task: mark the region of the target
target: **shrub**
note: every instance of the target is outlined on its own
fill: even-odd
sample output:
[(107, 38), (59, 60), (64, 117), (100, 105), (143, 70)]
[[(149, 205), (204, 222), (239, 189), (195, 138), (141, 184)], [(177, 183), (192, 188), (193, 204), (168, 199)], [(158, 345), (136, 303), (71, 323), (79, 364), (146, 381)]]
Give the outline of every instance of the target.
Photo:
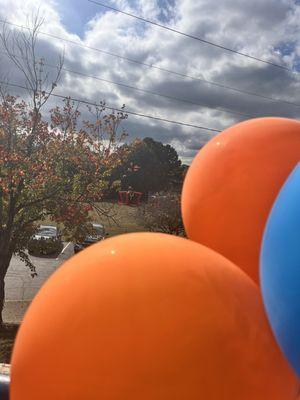
[(185, 236), (185, 233), (181, 213), (180, 196), (176, 193), (169, 192), (164, 195), (156, 196), (148, 201), (148, 204), (144, 205), (144, 207), (140, 209), (140, 219), (142, 224), (150, 231), (155, 232), (159, 232), (181, 236)]
[(29, 243), (28, 244), (28, 252), (33, 255), (51, 255), (60, 253), (63, 247), (62, 243), (59, 239), (55, 238), (51, 238), (47, 239), (42, 238), (40, 239), (30, 239)]

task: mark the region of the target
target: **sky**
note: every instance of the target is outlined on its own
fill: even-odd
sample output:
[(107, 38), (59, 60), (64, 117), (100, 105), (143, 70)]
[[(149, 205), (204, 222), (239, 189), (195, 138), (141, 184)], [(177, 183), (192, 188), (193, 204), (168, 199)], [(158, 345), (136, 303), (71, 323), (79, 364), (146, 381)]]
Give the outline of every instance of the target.
[[(0, 0), (0, 19), (21, 25), (28, 24), (32, 15), (38, 12), (45, 19), (41, 31), (94, 48), (186, 75), (279, 100), (274, 101), (207, 84), (199, 80), (183, 77), (134, 63), (96, 51), (39, 34), (38, 52), (48, 63), (55, 64), (63, 50), (65, 56), (64, 67), (85, 74), (146, 90), (146, 93), (64, 71), (56, 91), (59, 94), (92, 101), (105, 100), (107, 105), (118, 108), (125, 104), (126, 110), (205, 127), (222, 130), (240, 121), (254, 117), (275, 116), (293, 118), (300, 118), (300, 3), (295, 0), (171, 0), (101, 0), (106, 4), (157, 22), (178, 30), (259, 58), (288, 67), (289, 71), (243, 57), (151, 25), (83, 0)], [(184, 163), (190, 163), (199, 149), (216, 133), (199, 129), (157, 121), (131, 115), (124, 124), (130, 139), (149, 136), (174, 146)], [(23, 84), (24, 78), (4, 55), (0, 53), (0, 76), (13, 82)], [(149, 90), (168, 97), (168, 98), (150, 94)], [(58, 103), (58, 99), (51, 99), (52, 104)]]

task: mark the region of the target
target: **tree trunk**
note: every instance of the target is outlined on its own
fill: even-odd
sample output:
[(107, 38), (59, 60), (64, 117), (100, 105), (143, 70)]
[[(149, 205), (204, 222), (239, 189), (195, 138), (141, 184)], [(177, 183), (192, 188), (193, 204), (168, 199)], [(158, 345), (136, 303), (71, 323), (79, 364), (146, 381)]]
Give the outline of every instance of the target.
[(12, 253), (5, 252), (0, 252), (0, 328), (3, 324), (3, 319), (2, 314), (4, 306), (5, 296), (5, 281), (4, 281), (10, 262), (12, 257)]

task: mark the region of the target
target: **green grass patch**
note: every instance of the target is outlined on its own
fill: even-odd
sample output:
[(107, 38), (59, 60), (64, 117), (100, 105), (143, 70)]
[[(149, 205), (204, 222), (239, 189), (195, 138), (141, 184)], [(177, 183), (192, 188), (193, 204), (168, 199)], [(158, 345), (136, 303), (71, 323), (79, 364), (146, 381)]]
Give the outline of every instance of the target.
[(101, 222), (104, 226), (106, 231), (109, 235), (109, 237), (121, 234), (135, 232), (140, 232), (148, 230), (143, 226), (139, 217), (139, 208), (123, 205), (119, 205), (116, 203), (110, 203), (105, 202), (97, 204), (97, 207), (102, 209), (112, 217), (99, 216), (96, 211), (91, 212), (91, 215), (94, 221)]
[(10, 363), (11, 355), (14, 343), (15, 338), (19, 327), (19, 325), (15, 324), (4, 324), (0, 329), (0, 363)]
[[(120, 205), (116, 202), (103, 202), (95, 204), (98, 209), (104, 210), (102, 215), (95, 211), (91, 211), (89, 214), (94, 222), (97, 222), (103, 224), (107, 233), (109, 234), (108, 238), (109, 237), (125, 233), (138, 232), (147, 231), (147, 229), (143, 226), (139, 217), (139, 207), (135, 207), (123, 205)], [(55, 225), (55, 223), (49, 219), (45, 219), (44, 221), (40, 221), (40, 224), (44, 224)], [(59, 228), (63, 231), (63, 227), (60, 223)]]

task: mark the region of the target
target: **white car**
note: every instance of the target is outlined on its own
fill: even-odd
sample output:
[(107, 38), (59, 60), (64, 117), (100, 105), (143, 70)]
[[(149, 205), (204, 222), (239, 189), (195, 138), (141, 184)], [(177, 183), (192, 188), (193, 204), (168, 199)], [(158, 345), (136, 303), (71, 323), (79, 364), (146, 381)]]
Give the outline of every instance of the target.
[(56, 226), (48, 225), (40, 225), (36, 232), (32, 237), (33, 240), (48, 239), (60, 239), (60, 234)]

